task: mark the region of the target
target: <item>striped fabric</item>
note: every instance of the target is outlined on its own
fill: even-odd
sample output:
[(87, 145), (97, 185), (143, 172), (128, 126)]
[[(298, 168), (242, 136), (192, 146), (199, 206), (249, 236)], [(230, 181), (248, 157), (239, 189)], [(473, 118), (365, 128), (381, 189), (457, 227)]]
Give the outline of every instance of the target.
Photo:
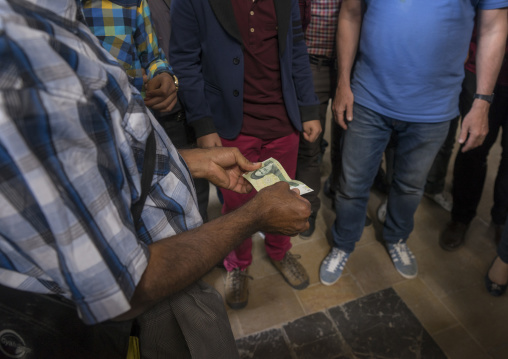
[[(0, 0), (0, 143), (0, 284), (22, 290), (43, 293), (58, 293), (74, 301), (85, 323), (97, 323), (119, 315), (130, 308), (129, 301), (147, 265), (147, 244), (199, 226), (201, 222), (191, 178), (183, 161), (163, 131), (146, 108), (140, 95), (129, 83), (125, 72), (103, 48), (85, 25), (73, 20), (78, 11), (75, 0), (39, 0), (47, 8), (36, 6), (38, 0)], [(129, 207), (138, 200), (146, 139), (153, 127), (155, 131), (157, 155), (152, 187), (144, 208), (137, 234)], [(48, 11), (49, 7), (63, 16)]]
[(152, 26), (149, 7), (146, 0), (112, 0), (83, 0), (83, 9), (86, 21), (90, 29), (97, 37), (105, 49), (113, 55), (124, 68), (129, 76), (133, 77), (135, 86), (141, 93), (143, 88), (142, 69), (145, 69), (150, 79), (160, 72), (168, 72), (173, 73), (163, 51), (159, 47), (157, 37)]
[(305, 34), (305, 38), (309, 54), (319, 56), (325, 56), (330, 58), (334, 58), (336, 53), (336, 43), (335, 39), (339, 12), (342, 0), (312, 0), (311, 5), (311, 20), (308, 26)]

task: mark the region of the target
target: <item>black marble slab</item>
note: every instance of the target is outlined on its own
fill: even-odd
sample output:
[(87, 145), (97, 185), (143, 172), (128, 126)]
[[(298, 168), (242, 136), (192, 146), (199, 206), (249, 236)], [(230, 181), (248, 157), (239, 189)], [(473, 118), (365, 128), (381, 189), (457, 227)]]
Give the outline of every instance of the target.
[(437, 359), (446, 358), (445, 355), (394, 290), (389, 288), (345, 304), (303, 317), (284, 325), (279, 329), (273, 329), (238, 339), (237, 344), (241, 358), (280, 359), (290, 358), (297, 359), (342, 359), (351, 358), (388, 359), (425, 358)]
[(334, 308), (328, 310), (345, 341), (351, 346), (354, 356), (358, 358), (380, 358), (387, 359), (392, 358), (396, 359), (409, 358), (430, 358), (434, 359), (447, 358), (444, 354), (406, 305), (393, 289), (389, 288)]

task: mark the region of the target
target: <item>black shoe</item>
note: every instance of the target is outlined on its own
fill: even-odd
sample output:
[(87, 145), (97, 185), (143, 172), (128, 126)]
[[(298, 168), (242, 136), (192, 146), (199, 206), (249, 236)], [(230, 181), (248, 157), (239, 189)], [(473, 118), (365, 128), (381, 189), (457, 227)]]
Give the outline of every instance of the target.
[(308, 229), (305, 231), (300, 233), (300, 236), (306, 239), (310, 237), (311, 237), (315, 230), (315, 226), (316, 216), (313, 212), (309, 218), (308, 220), (310, 225)]
[(442, 249), (449, 251), (453, 251), (457, 249), (464, 243), (466, 234), (469, 225), (456, 221), (452, 221), (447, 224), (446, 228), (443, 232), (439, 239), (439, 244)]
[(491, 265), (485, 276), (485, 283), (487, 291), (493, 296), (499, 296), (503, 295), (506, 291), (508, 286), (508, 284), (502, 285), (493, 282), (489, 277), (490, 268), (493, 266)]

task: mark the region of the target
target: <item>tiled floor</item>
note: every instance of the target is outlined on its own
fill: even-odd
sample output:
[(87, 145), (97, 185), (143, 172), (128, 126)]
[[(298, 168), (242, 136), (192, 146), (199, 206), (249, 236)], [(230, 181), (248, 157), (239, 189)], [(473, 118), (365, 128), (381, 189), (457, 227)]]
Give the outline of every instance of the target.
[[(260, 337), (284, 328), (302, 318), (319, 318), (332, 312), (334, 308), (370, 295), (392, 289), (414, 315), (434, 341), (450, 359), (508, 358), (508, 296), (497, 298), (491, 296), (484, 290), (483, 277), (495, 255), (493, 229), (490, 225), (490, 210), (495, 173), (500, 157), (500, 149), (497, 145), (491, 152), (489, 163), (490, 168), (478, 214), (470, 227), (465, 246), (454, 252), (445, 252), (438, 246), (438, 237), (449, 218), (449, 213), (424, 197), (415, 216), (415, 228), (408, 242), (418, 261), (419, 274), (416, 279), (406, 280), (396, 272), (384, 247), (379, 241), (381, 226), (375, 219), (372, 226), (365, 228), (363, 235), (348, 262), (343, 276), (335, 285), (327, 287), (320, 284), (318, 276), (319, 265), (329, 249), (330, 228), (335, 216), (330, 200), (321, 193), (322, 207), (318, 216), (316, 231), (310, 239), (292, 238), (293, 253), (301, 255), (301, 261), (309, 272), (311, 284), (306, 290), (297, 291), (288, 286), (268, 260), (260, 236), (254, 236), (253, 262), (249, 274), (255, 279), (250, 282), (250, 294), (248, 306), (241, 310), (228, 310), (232, 329), (239, 342), (254, 334)], [(204, 278), (223, 294), (225, 270), (216, 268)], [(369, 331), (369, 337), (352, 338), (359, 342), (371, 340), (382, 342), (388, 346), (386, 339), (389, 334), (384, 326), (380, 326), (377, 330)], [(362, 356), (353, 345), (350, 354), (334, 353), (336, 358), (364, 357), (369, 358), (398, 358), (403, 356), (394, 353), (383, 355)], [(383, 196), (372, 190), (368, 211), (369, 216), (374, 219), (376, 210)], [(220, 208), (216, 196), (212, 194), (209, 214), (212, 218), (219, 215)], [(325, 156), (322, 168), (322, 182), (330, 171), (329, 156)], [(431, 350), (407, 357), (436, 358), (440, 356)], [(281, 358), (286, 356), (257, 355), (253, 358)], [(325, 358), (317, 352), (316, 356), (295, 356)], [(349, 320), (356, 321), (354, 315)]]

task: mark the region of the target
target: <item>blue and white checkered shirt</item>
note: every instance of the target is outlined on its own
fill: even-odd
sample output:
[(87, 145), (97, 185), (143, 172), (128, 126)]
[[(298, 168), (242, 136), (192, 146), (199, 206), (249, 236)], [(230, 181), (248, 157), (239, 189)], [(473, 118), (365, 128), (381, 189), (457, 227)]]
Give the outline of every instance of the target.
[[(147, 265), (147, 244), (196, 227), (202, 223), (190, 175), (185, 164), (168, 138), (146, 108), (140, 95), (129, 83), (126, 73), (101, 46), (85, 25), (75, 19), (80, 13), (74, 0), (0, 0), (0, 284), (22, 290), (43, 293), (58, 293), (74, 301), (84, 322), (92, 324), (112, 318), (130, 309), (129, 301)], [(154, 178), (141, 218), (142, 224), (136, 233), (130, 209), (140, 196), (140, 183), (146, 140), (154, 127), (157, 152)]]

